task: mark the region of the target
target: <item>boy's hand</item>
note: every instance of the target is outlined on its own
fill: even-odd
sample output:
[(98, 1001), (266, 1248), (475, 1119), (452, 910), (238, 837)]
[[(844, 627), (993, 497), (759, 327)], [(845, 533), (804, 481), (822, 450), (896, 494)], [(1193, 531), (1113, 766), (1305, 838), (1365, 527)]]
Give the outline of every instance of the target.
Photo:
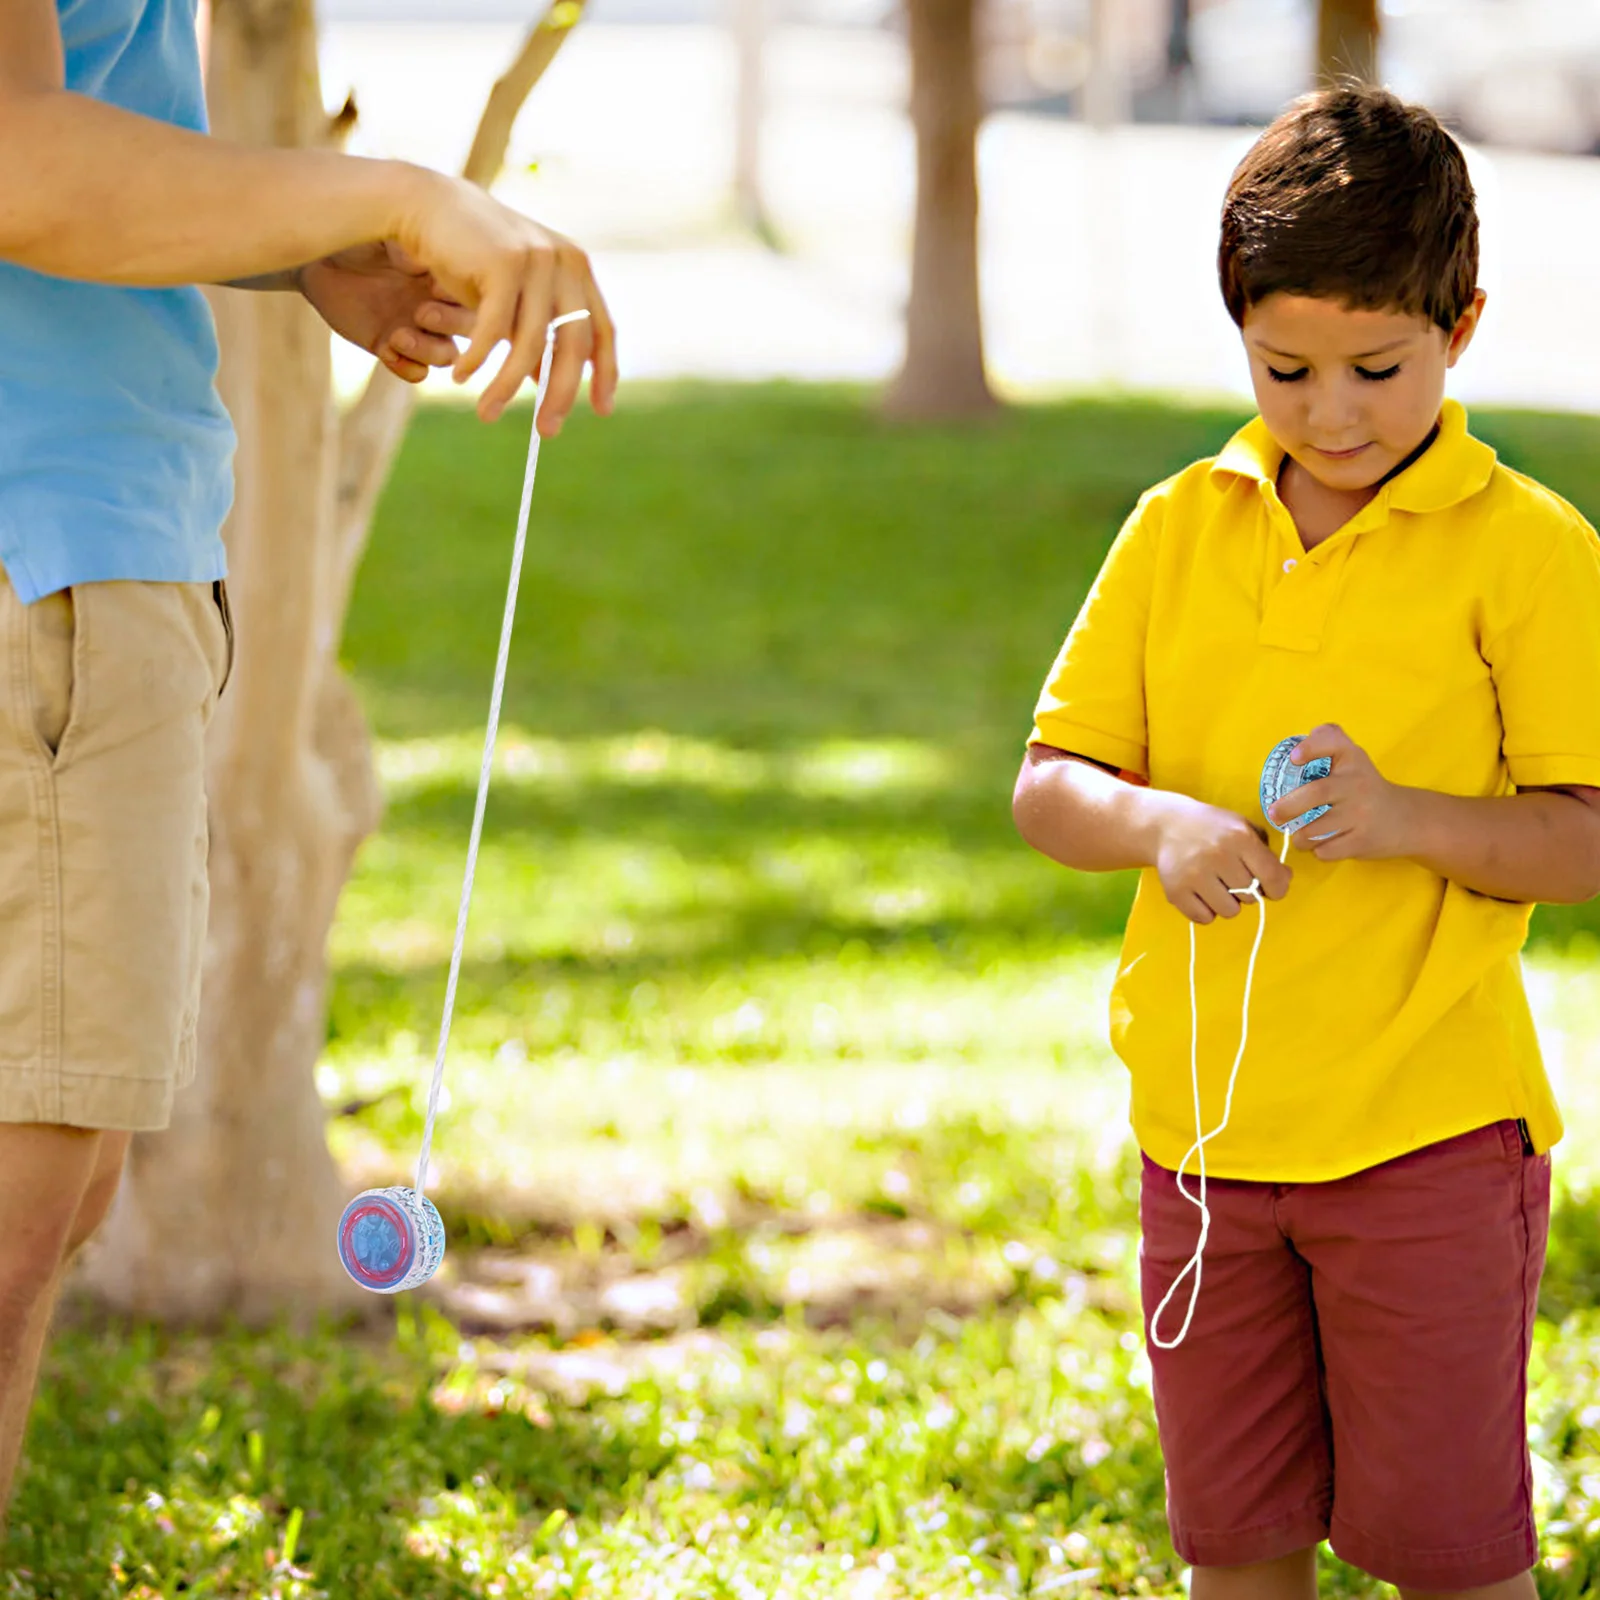
[(337, 334), (377, 357), (388, 370), (408, 382), (421, 382), (429, 368), (451, 366), (460, 355), (454, 337), (471, 335), (474, 321), (473, 313), (440, 293), (431, 275), (393, 245), (379, 242), (355, 247), (300, 268), (298, 281), (302, 294)]
[(1229, 890), (1246, 888), (1257, 879), (1266, 898), (1280, 901), (1287, 893), (1293, 876), (1289, 868), (1275, 857), (1256, 829), (1236, 813), (1188, 799), (1164, 817), (1155, 865), (1168, 900), (1191, 921), (1205, 926), (1219, 917), (1237, 917), (1244, 902)]
[(1290, 759), (1297, 767), (1322, 756), (1332, 760), (1332, 769), (1328, 777), (1304, 785), (1274, 803), (1268, 814), (1274, 822), (1286, 822), (1318, 806), (1329, 806), (1328, 813), (1297, 831), (1293, 837), (1294, 848), (1311, 851), (1321, 861), (1394, 859), (1413, 855), (1415, 830), (1410, 798), (1413, 792), (1384, 779), (1368, 755), (1338, 725), (1318, 726), (1291, 754)]

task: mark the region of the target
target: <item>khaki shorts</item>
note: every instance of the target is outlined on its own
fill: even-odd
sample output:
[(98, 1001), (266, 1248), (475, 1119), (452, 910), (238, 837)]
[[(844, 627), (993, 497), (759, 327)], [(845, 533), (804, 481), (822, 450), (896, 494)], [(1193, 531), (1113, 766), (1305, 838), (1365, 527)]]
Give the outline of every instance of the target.
[(152, 1130), (168, 1125), (174, 1091), (192, 1078), (208, 904), (204, 734), (231, 665), (232, 635), (222, 585), (116, 582), (81, 585), (24, 607), (0, 571), (0, 973), (0, 1122), (61, 1124), (95, 1129)]

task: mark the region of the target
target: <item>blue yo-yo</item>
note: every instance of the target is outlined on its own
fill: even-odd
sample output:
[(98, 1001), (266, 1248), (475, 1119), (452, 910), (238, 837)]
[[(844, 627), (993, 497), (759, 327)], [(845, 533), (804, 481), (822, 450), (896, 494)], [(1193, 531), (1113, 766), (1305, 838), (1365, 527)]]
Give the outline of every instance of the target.
[(1265, 762), (1260, 781), (1260, 804), (1269, 824), (1288, 835), (1325, 815), (1330, 808), (1326, 805), (1317, 806), (1284, 823), (1274, 822), (1270, 815), (1270, 808), (1276, 801), (1304, 785), (1327, 777), (1332, 771), (1331, 758), (1319, 757), (1297, 767), (1290, 759), (1290, 753), (1302, 742), (1303, 736), (1285, 738), (1275, 746)]
[(364, 1191), (347, 1204), (339, 1225), (338, 1248), (341, 1262), (352, 1279), (362, 1288), (379, 1293), (395, 1293), (419, 1286), (432, 1278), (443, 1260), (446, 1236), (440, 1214), (430, 1199), (411, 1187), (398, 1186)]

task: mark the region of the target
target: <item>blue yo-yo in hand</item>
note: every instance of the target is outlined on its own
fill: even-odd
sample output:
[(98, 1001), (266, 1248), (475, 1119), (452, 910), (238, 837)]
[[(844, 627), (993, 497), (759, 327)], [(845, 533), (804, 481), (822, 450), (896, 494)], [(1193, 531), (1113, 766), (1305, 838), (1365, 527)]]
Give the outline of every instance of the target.
[(411, 1187), (397, 1186), (365, 1191), (353, 1199), (345, 1209), (338, 1230), (339, 1257), (348, 1274), (361, 1287), (377, 1293), (395, 1293), (420, 1286), (432, 1278), (444, 1258), (445, 1232), (440, 1214), (431, 1200)]
[(1286, 738), (1274, 747), (1265, 762), (1260, 781), (1260, 803), (1269, 825), (1278, 828), (1287, 835), (1325, 815), (1330, 808), (1326, 805), (1317, 806), (1284, 823), (1274, 822), (1270, 814), (1270, 807), (1279, 799), (1305, 784), (1325, 778), (1332, 772), (1332, 761), (1326, 757), (1319, 757), (1297, 767), (1290, 759), (1290, 753), (1302, 742), (1303, 736)]

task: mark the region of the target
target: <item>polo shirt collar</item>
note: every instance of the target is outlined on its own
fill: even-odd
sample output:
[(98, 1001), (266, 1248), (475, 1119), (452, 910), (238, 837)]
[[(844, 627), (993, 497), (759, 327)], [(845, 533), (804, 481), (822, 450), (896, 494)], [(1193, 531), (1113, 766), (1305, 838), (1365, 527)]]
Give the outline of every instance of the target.
[[(1497, 461), (1495, 450), (1468, 434), (1466, 410), (1458, 401), (1446, 399), (1441, 410), (1439, 435), (1421, 457), (1383, 488), (1389, 509), (1423, 513), (1440, 511), (1474, 496), (1487, 486)], [(1233, 475), (1264, 484), (1276, 483), (1284, 452), (1258, 416), (1241, 428), (1218, 455), (1210, 468), (1212, 475)]]

